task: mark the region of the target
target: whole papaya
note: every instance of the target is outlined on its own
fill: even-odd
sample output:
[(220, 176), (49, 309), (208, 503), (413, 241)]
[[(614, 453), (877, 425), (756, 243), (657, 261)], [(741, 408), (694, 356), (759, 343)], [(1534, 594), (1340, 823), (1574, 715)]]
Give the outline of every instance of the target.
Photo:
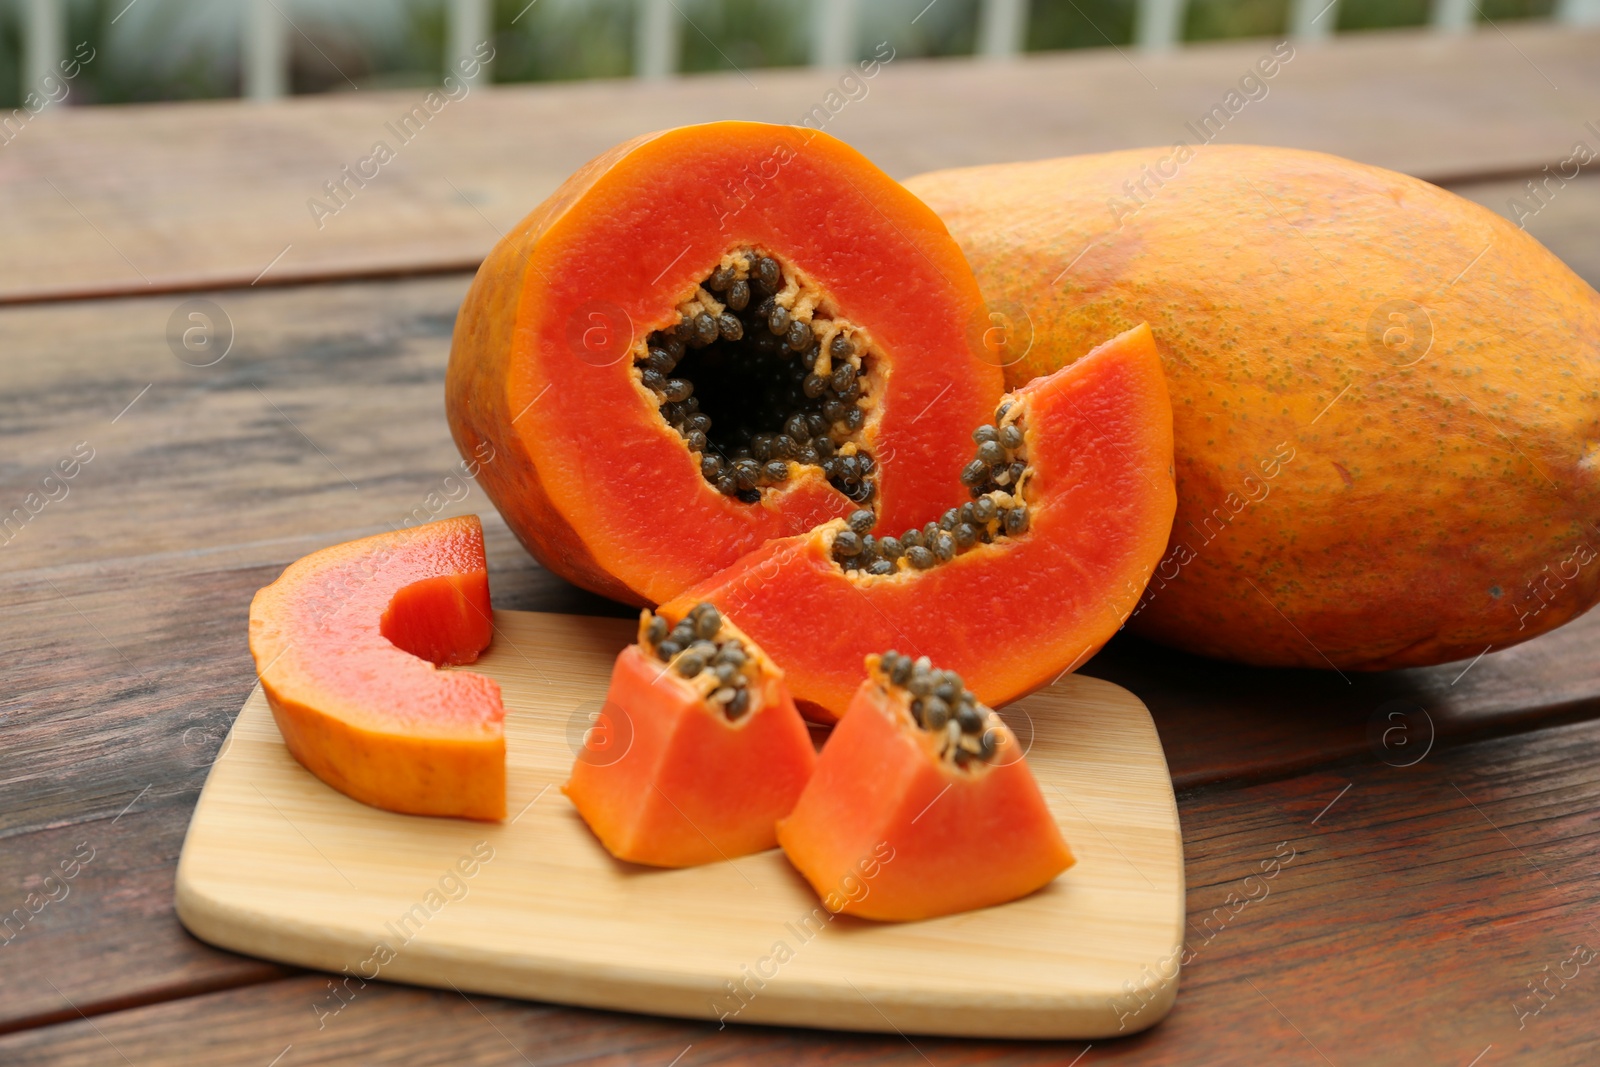
[(1008, 386), (1057, 369), (1101, 339), (1144, 321), (1153, 328), (1170, 384), (1175, 425), (1178, 510), (1171, 542), (1129, 625), (1153, 639), (1206, 655), (1268, 665), (1377, 669), (1423, 665), (1478, 655), (1544, 633), (1590, 608), (1600, 591), (1600, 295), (1536, 241), (1501, 216), (1418, 179), (1317, 153), (1259, 146), (1179, 146), (938, 172), (905, 183), (943, 218), (973, 266), (1008, 355)]

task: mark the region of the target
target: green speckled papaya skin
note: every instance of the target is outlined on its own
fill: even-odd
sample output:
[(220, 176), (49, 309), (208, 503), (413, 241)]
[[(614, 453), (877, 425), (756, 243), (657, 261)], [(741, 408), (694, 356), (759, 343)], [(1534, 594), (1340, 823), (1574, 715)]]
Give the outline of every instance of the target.
[(1007, 368), (1008, 386), (1051, 371), (1103, 338), (1143, 321), (1153, 328), (1170, 384), (1175, 418), (1178, 512), (1169, 549), (1129, 626), (1153, 639), (1206, 655), (1266, 665), (1366, 669), (1418, 666), (1473, 656), (1539, 635), (1586, 611), (1600, 596), (1600, 294), (1507, 219), (1425, 182), (1322, 154), (1282, 149), (1213, 145), (1145, 150), (938, 172), (905, 183), (942, 217), (964, 250), (1017, 360)]

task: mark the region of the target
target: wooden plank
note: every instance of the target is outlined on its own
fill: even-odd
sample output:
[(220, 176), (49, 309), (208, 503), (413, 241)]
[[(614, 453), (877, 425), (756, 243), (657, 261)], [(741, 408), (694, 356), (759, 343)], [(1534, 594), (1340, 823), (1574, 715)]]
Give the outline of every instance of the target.
[[(231, 294), (221, 298), (234, 324), (238, 350), (213, 368), (194, 368), (176, 360), (162, 335), (179, 297), (12, 309), (0, 314), (0, 350), (27, 354), (0, 367), (0, 417), (9, 430), (0, 483), (11, 506), (80, 439), (98, 451), (61, 502), (49, 504), (5, 549), (10, 573), (71, 621), (46, 579), (112, 615), (144, 575), (205, 573), (209, 569), (278, 566), (314, 547), (430, 515), (428, 493), (461, 495), (440, 514), (476, 510), (489, 516), (492, 562), (516, 584), (496, 586), (502, 606), (620, 612), (549, 577), (514, 546), (478, 489), (451, 473), (458, 461), (439, 410), (449, 325), (466, 282), (454, 279)], [(1172, 771), (1182, 785), (1365, 751), (1367, 720), (1389, 701), (1408, 698), (1423, 704), (1440, 735), (1477, 731), (1503, 718), (1524, 726), (1545, 715), (1589, 714), (1600, 694), (1600, 667), (1580, 652), (1600, 623), (1600, 615), (1476, 663), (1342, 680), (1324, 672), (1265, 672), (1187, 657), (1120, 639), (1087, 668), (1144, 696), (1173, 752)], [(1278, 725), (1287, 714), (1301, 723), (1293, 732)]]
[[(1159, 739), (1145, 707), (1124, 688), (1072, 675), (1007, 711), (1039, 788), (1077, 861), (1049, 886), (1009, 904), (915, 923), (879, 923), (833, 916), (777, 849), (671, 872), (613, 862), (559, 790), (573, 766), (573, 717), (603, 704), (615, 655), (637, 632), (631, 621), (497, 610), (494, 641), (472, 669), (497, 681), (506, 703), (507, 822), (496, 824), (405, 816), (372, 808), (331, 790), (291, 757), (259, 688), (247, 700), (198, 802), (177, 873), (177, 906), (186, 928), (212, 944), (285, 962), (408, 982), (690, 1018), (979, 1036), (1102, 1037), (1127, 1024), (1110, 1008), (1124, 977), (1183, 940), (1183, 856), (1176, 808)], [(928, 796), (922, 825), (882, 841), (855, 883), (833, 891), (874, 893), (873, 877), (940, 821), (952, 801)], [(1139, 1028), (1159, 1022), (1177, 990), (1170, 978), (1157, 983)], [(851, 932), (820, 939), (821, 927)]]
[[(254, 681), (244, 644), (244, 615), (250, 595), (288, 559), (342, 535), (335, 531), (227, 553), (136, 562), (128, 567), (92, 565), (71, 572), (45, 571), (70, 603), (38, 579), (5, 587), (18, 621), (5, 626), (11, 681), (26, 703), (7, 707), (5, 851), (0, 861), (0, 889), (20, 897), (78, 843), (47, 828), (84, 823), (89, 830), (107, 824), (148, 786), (152, 788), (117, 826), (135, 831), (97, 858), (105, 892), (85, 893), (6, 950), (9, 965), (0, 971), (0, 1025), (49, 1015), (60, 1007), (51, 990), (30, 976), (42, 970), (92, 1003), (108, 1002), (187, 981), (232, 982), (251, 968), (199, 946), (181, 934), (171, 914), (172, 869), (191, 805), (236, 707)], [(1187, 779), (1280, 773), (1286, 765), (1311, 765), (1348, 752), (1367, 754), (1372, 717), (1389, 703), (1382, 693), (1345, 705), (1332, 675), (1305, 673), (1294, 688), (1264, 672), (1191, 661), (1148, 647), (1119, 651), (1132, 674), (1126, 678), (1154, 705), (1169, 758)], [(1562, 651), (1477, 677), (1507, 652), (1481, 662), (1452, 690), (1453, 669), (1435, 672), (1435, 689), (1460, 703), (1453, 709), (1428, 702), (1438, 746), (1486, 721), (1502, 729), (1527, 728), (1554, 709), (1518, 709), (1549, 678), (1554, 691), (1540, 698), (1559, 702), (1573, 664), (1592, 663), (1593, 627), (1559, 631), (1571, 641)], [(496, 601), (530, 607), (571, 607), (580, 596), (525, 561), (497, 520), (489, 520)], [(1410, 712), (1404, 719), (1380, 719), (1383, 730), (1404, 727), (1377, 750), (1393, 762), (1406, 762), (1428, 746), (1429, 720)], [(139, 965), (116, 969), (103, 965), (107, 938), (138, 953)], [(1392, 679), (1389, 695), (1408, 691), (1403, 679)], [(134, 818), (158, 803), (149, 823)]]
[(186, 935), (173, 914), (173, 873), (206, 758), (203, 726), (195, 719), (185, 753), (197, 780), (189, 788), (169, 770), (146, 792), (138, 787), (113, 795), (104, 781), (74, 794), (77, 817), (40, 830), (3, 834), (0, 879), (0, 1033), (79, 1017), (52, 987), (71, 990), (72, 1001), (88, 1015), (263, 982), (292, 973), (291, 968), (214, 949)]
[[(1590, 723), (1453, 749), (1404, 770), (1367, 762), (1245, 789), (1196, 791), (1179, 798), (1186, 835), (1189, 931), (1178, 1006), (1162, 1025), (1128, 1040), (1096, 1041), (1082, 1062), (1231, 1066), (1244, 1046), (1263, 1062), (1290, 1065), (1439, 1063), (1557, 1066), (1593, 1064), (1600, 1048), (1593, 1020), (1600, 1004), (1599, 852), (1595, 819), (1600, 790), (1591, 769), (1600, 758), (1600, 724)], [(1086, 1050), (1082, 1043), (1003, 1043), (707, 1025), (566, 1009), (376, 984), (334, 988), (326, 978), (308, 976), (0, 1037), (0, 1059), (16, 1067), (133, 1062), (258, 1067), (278, 1057), (301, 1067), (346, 1062), (760, 1064), (786, 1062), (926, 1064), (1067, 1064)], [(1136, 993), (1121, 1003), (1123, 1012), (1138, 1012)]]
[[(151, 554), (126, 567), (96, 562), (41, 568), (0, 581), (6, 611), (0, 623), (0, 646), (7, 658), (7, 686), (0, 708), (0, 788), (6, 799), (0, 819), (0, 914), (19, 907), (81, 842), (98, 851), (63, 900), (48, 905), (0, 950), (0, 1032), (57, 1016), (63, 1004), (40, 974), (50, 978), (86, 1010), (261, 979), (283, 970), (202, 945), (183, 932), (173, 913), (173, 877), (183, 836), (207, 771), (254, 679), (245, 640), (248, 603), (254, 591), (277, 576), (286, 561), (341, 537), (325, 532), (238, 546)], [(617, 608), (561, 582), (531, 563), (493, 513), (485, 517), (495, 600), (503, 606), (593, 613)]]
[[(646, 88), (627, 81), (473, 89), (463, 98), (425, 101), (423, 90), (300, 98), (265, 107), (235, 102), (50, 110), (21, 130), (0, 153), (0, 301), (469, 268), (494, 241), (586, 159), (643, 131), (719, 118), (823, 123), (898, 177), (949, 166), (1173, 143), (1228, 95), (1273, 45), (1253, 40), (1192, 47), (1161, 55), (1100, 51), (1032, 56), (1000, 67), (976, 61), (888, 61), (846, 97), (833, 70), (769, 70), (680, 79)], [(1226, 123), (1220, 139), (1320, 149), (1437, 179), (1534, 169), (1562, 158), (1600, 112), (1600, 68), (1591, 62), (1598, 31), (1530, 25), (1448, 39), (1413, 31), (1362, 34), (1298, 50)], [(376, 163), (380, 140), (394, 156)]]
[[(97, 451), (63, 500), (49, 504), (5, 549), (9, 571), (66, 622), (75, 619), (47, 582), (113, 616), (143, 576), (201, 574), (211, 569), (278, 566), (313, 547), (430, 514), (428, 494), (465, 493), (443, 513), (491, 510), (476, 488), (450, 473), (458, 461), (438, 409), (448, 325), (465, 283), (458, 278), (385, 286), (361, 285), (226, 296), (240, 349), (214, 368), (192, 368), (175, 360), (162, 335), (177, 298), (10, 310), (0, 316), (0, 350), (27, 353), (0, 369), (0, 412), (10, 430), (0, 485), (13, 505), (81, 439)], [(1424, 704), (1441, 734), (1476, 730), (1498, 718), (1583, 713), (1600, 693), (1600, 671), (1576, 653), (1597, 623), (1582, 621), (1532, 644), (1487, 656), (1458, 679), (1467, 665), (1355, 678), (1350, 686), (1322, 672), (1272, 674), (1182, 657), (1129, 641), (1117, 641), (1088, 669), (1145, 695), (1174, 751), (1173, 774), (1184, 784), (1363, 750), (1366, 720), (1387, 701), (1409, 697)], [(539, 572), (491, 520), (491, 540), (502, 546), (494, 562), (528, 587), (508, 589), (509, 607), (582, 604), (585, 611), (612, 610)], [(1303, 729), (1288, 734), (1272, 725), (1286, 713), (1302, 719)], [(1203, 725), (1224, 715), (1243, 735)], [(38, 635), (29, 627), (13, 637), (30, 642)]]
[[(413, 283), (395, 304), (380, 296), (386, 287), (359, 287), (380, 302), (349, 320), (352, 291), (258, 294), (232, 307), (239, 340), (227, 360), (204, 370), (177, 362), (163, 336), (175, 299), (81, 307), (82, 323), (116, 350), (51, 335), (66, 307), (15, 309), (5, 315), (2, 369), (0, 487), (8, 514), (79, 440), (89, 442), (94, 458), (5, 547), (0, 642), (7, 659), (7, 688), (0, 696), (0, 786), (7, 800), (0, 815), (0, 898), (8, 912), (81, 840), (108, 842), (71, 899), (44, 911), (23, 937), (0, 951), (0, 1028), (60, 1011), (60, 1001), (33, 973), (76, 984), (88, 1005), (117, 1003), (155, 989), (208, 988), (262, 975), (262, 965), (201, 946), (183, 934), (172, 914), (172, 875), (183, 831), (208, 764), (253, 680), (243, 640), (248, 598), (290, 559), (335, 540), (388, 528), (429, 507), (428, 493), (469, 495), (448, 504), (450, 512), (483, 509), (496, 562), (496, 600), (503, 606), (600, 613), (619, 609), (553, 578), (529, 560), (469, 482), (445, 482), (457, 460), (438, 409), (448, 328), (465, 279)], [(306, 385), (369, 397), (348, 429), (336, 429), (304, 406)], [(231, 407), (239, 421), (224, 434), (208, 423)], [(305, 333), (277, 316), (301, 305)], [(127, 946), (122, 966), (107, 966), (108, 945)], [(115, 821), (115, 838), (98, 836)]]
[(1343, 759), (1366, 757), (1400, 765), (1433, 746), (1600, 716), (1600, 668), (1593, 666), (1592, 648), (1600, 637), (1600, 613), (1593, 613), (1531, 642), (1468, 661), (1410, 670), (1348, 675), (1348, 682), (1332, 672), (1253, 668), (1187, 655), (1124, 635), (1115, 640), (1082, 670), (1132, 689), (1151, 707), (1177, 782), (1183, 786), (1274, 777)]
[[(429, 515), (429, 493), (457, 495), (439, 514), (484, 513), (495, 603), (504, 608), (627, 616), (630, 611), (575, 589), (534, 565), (470, 484), (445, 482), (457, 461), (439, 407), (450, 325), (465, 277), (215, 295), (235, 326), (234, 350), (212, 368), (179, 363), (164, 336), (178, 296), (0, 310), (0, 394), (0, 512), (14, 507), (79, 440), (96, 449), (62, 498), (48, 503), (0, 552), (0, 650), (7, 662), (0, 758), (0, 903), (23, 896), (80, 841), (145, 793), (117, 826), (119, 837), (88, 869), (105, 891), (81, 892), (0, 953), (0, 1028), (56, 1015), (63, 1004), (39, 973), (91, 1008), (185, 985), (247, 981), (256, 965), (199, 946), (181, 933), (171, 913), (172, 860), (208, 762), (254, 681), (244, 637), (248, 599), (289, 561), (316, 548)], [(1394, 727), (1385, 706), (1400, 699), (1422, 704), (1377, 753), (1403, 763), (1433, 729), (1437, 749), (1476, 733), (1527, 729), (1600, 711), (1600, 666), (1593, 655), (1600, 614), (1528, 644), (1466, 664), (1340, 681), (1324, 672), (1267, 672), (1197, 660), (1134, 642), (1116, 641), (1086, 669), (1132, 689), (1152, 708), (1178, 784), (1283, 774), (1350, 754), (1373, 759), (1367, 731)], [(105, 967), (106, 945), (134, 945), (143, 967)]]

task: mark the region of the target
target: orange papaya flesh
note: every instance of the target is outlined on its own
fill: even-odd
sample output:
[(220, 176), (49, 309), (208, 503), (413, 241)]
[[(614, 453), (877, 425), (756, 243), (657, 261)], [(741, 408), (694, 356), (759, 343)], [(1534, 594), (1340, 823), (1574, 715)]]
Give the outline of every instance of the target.
[(644, 135), (586, 165), (497, 245), (480, 269), (458, 316), (447, 377), (447, 412), (458, 448), (479, 467), (478, 480), (526, 547), (546, 567), (586, 588), (632, 603), (658, 604), (759, 546), (869, 504), (893, 525), (921, 524), (936, 514), (945, 488), (965, 459), (964, 429), (995, 407), (1004, 378), (980, 295), (960, 252), (934, 214), (850, 147), (820, 131), (755, 123), (721, 122)]
[[(974, 499), (944, 514), (938, 523), (896, 538), (894, 547), (835, 520), (806, 534), (772, 542), (666, 605), (672, 611), (701, 600), (713, 602), (785, 667), (791, 690), (808, 714), (828, 720), (838, 717), (853, 698), (863, 656), (890, 645), (929, 657), (968, 678), (980, 699), (995, 705), (1015, 698), (1082, 664), (1120, 627), (1137, 602), (1165, 546), (1174, 512), (1172, 417), (1159, 358), (1148, 328), (1140, 326), (1106, 343), (1070, 366), (1010, 393), (996, 412), (999, 421), (973, 435), (1023, 441), (1018, 449), (979, 443), (977, 453), (1005, 460), (974, 479), (962, 471)], [(979, 536), (966, 548), (953, 544), (968, 513), (975, 518), (985, 499), (993, 504), (993, 518), (965, 524)], [(993, 470), (1026, 468), (1020, 479), (997, 487)]]
[[(933, 668), (929, 662), (892, 652), (866, 657), (868, 675), (824, 747), (813, 776), (791, 814), (777, 825), (780, 845), (830, 909), (876, 920), (916, 920), (1004, 903), (1040, 889), (1075, 861), (1042, 797), (1017, 740), (998, 715), (976, 701), (955, 673)], [(932, 693), (943, 682), (949, 701)]]
[(498, 684), (479, 674), (437, 668), (473, 662), (490, 641), (493, 629), (481, 526), (476, 516), (465, 516), (337, 545), (300, 558), (252, 599), (249, 624), (250, 647), (269, 706), (287, 746), (298, 761), (328, 785), (366, 804), (396, 812), (493, 820), (505, 817), (504, 711)]
[(591, 730), (563, 789), (603, 845), (617, 859), (660, 867), (687, 867), (766, 850), (776, 846), (775, 822), (790, 811), (815, 766), (816, 753), (779, 670), (763, 652), (706, 605), (670, 621), (700, 630), (686, 641), (669, 641), (669, 619), (643, 612), (639, 643), (628, 646), (617, 658), (602, 714), (602, 732)]

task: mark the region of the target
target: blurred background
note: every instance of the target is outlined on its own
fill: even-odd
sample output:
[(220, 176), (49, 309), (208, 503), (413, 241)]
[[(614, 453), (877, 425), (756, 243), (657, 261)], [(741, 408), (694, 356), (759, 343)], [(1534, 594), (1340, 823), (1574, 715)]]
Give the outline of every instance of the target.
[(486, 77), (501, 83), (621, 77), (662, 77), (681, 72), (841, 64), (871, 52), (862, 42), (890, 41), (898, 57), (992, 55), (1114, 46), (1159, 49), (1190, 41), (1285, 35), (1314, 37), (1392, 27), (1432, 25), (1442, 33), (1467, 31), (1477, 23), (1549, 18), (1574, 24), (1600, 22), (1599, 0), (1112, 0), (659, 0), (0, 0), (0, 107), (16, 108), (67, 55), (92, 56), (71, 82), (68, 100), (75, 104), (307, 94), (438, 83), (453, 58), (488, 40), (495, 52)]

